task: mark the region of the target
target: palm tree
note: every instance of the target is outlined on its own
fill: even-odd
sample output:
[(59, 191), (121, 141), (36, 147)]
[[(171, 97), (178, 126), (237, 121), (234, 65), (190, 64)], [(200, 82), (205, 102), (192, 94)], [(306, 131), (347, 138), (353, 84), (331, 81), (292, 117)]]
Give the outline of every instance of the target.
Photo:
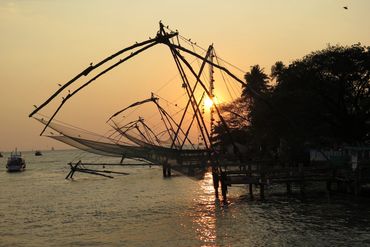
[(277, 82), (280, 81), (280, 78), (283, 72), (286, 68), (282, 61), (279, 61), (275, 63), (271, 68), (271, 75), (270, 73), (271, 79), (276, 79)]
[(256, 95), (257, 94), (262, 95), (266, 95), (270, 90), (270, 86), (268, 85), (269, 79), (268, 75), (265, 74), (262, 67), (261, 69), (259, 65), (255, 65), (251, 67), (251, 71), (246, 73), (244, 77), (247, 83), (242, 92), (242, 96), (253, 101)]

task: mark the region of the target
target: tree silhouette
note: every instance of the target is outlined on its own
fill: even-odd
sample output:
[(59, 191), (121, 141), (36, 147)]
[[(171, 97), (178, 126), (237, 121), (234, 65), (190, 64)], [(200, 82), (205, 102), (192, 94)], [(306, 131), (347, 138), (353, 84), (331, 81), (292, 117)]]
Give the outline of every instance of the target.
[[(325, 49), (314, 52), (285, 66), (282, 62), (276, 62), (271, 69), (271, 78), (266, 75), (258, 65), (252, 66), (250, 71), (245, 76), (247, 86), (243, 88), (241, 98), (233, 104), (229, 104), (225, 109), (229, 112), (234, 111), (238, 113), (242, 112), (248, 121), (239, 122), (235, 116), (227, 118), (227, 120), (241, 142), (255, 150), (259, 150), (263, 147), (270, 150), (276, 150), (282, 142), (289, 147), (291, 157), (298, 158), (306, 147), (329, 147), (341, 145), (359, 145), (370, 144), (370, 48), (356, 44), (351, 46), (329, 46)], [(224, 134), (221, 130), (218, 134), (218, 140), (224, 140)], [(259, 94), (263, 99), (255, 96), (251, 89)], [(216, 132), (220, 130), (221, 126), (217, 126)], [(270, 87), (274, 79), (275, 85)]]
[(252, 89), (259, 94), (264, 95), (268, 93), (270, 88), (268, 85), (269, 81), (269, 77), (264, 73), (262, 67), (261, 69), (259, 65), (255, 65), (251, 67), (251, 71), (246, 73), (244, 77), (246, 81), (247, 86), (243, 88), (242, 95), (242, 97), (246, 97), (245, 98), (254, 100), (255, 95), (251, 92), (251, 88)]
[(280, 108), (295, 121), (295, 131), (282, 125), (280, 131), (287, 136), (296, 135), (300, 142), (307, 142), (317, 145), (347, 144), (354, 145), (369, 142), (369, 124), (370, 68), (370, 55), (369, 48), (358, 44), (350, 47), (332, 46), (320, 51), (314, 52), (284, 68), (277, 73), (277, 83), (273, 93), (272, 100), (276, 106)]

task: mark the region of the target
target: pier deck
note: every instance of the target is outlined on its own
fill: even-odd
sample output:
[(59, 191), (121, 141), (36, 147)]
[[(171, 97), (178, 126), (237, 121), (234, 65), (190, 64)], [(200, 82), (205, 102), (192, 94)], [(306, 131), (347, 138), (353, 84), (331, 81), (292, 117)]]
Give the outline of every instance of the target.
[[(226, 196), (227, 192), (227, 187), (244, 184), (249, 186), (250, 195), (253, 196), (252, 186), (256, 186), (260, 188), (260, 195), (262, 199), (264, 196), (264, 190), (266, 185), (279, 184), (285, 184), (287, 189), (287, 193), (291, 193), (291, 185), (295, 184), (299, 185), (301, 193), (304, 193), (307, 184), (314, 182), (324, 182), (328, 191), (332, 191), (332, 184), (336, 184), (336, 189), (345, 192), (350, 192), (357, 195), (361, 192), (363, 185), (370, 184), (370, 163), (359, 163), (355, 169), (348, 165), (346, 166), (335, 166), (331, 164), (312, 165), (306, 166), (301, 165), (294, 167), (274, 167), (257, 164), (250, 164), (242, 167), (240, 166), (228, 166), (226, 170), (219, 177), (223, 189), (222, 194)], [(214, 189), (218, 189), (218, 185), (216, 185)]]

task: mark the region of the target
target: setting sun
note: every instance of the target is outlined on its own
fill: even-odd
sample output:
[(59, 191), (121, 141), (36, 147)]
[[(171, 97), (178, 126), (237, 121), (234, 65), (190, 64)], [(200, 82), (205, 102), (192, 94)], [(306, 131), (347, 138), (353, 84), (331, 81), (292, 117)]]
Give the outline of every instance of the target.
[(204, 100), (204, 105), (205, 109), (209, 110), (213, 105), (214, 104), (212, 100), (208, 97), (207, 96)]

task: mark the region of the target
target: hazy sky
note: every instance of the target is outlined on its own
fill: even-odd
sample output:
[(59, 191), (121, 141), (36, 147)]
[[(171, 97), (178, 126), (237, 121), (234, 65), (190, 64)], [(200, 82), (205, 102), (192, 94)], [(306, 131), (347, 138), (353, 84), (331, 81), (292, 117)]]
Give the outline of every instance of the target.
[[(364, 45), (370, 45), (370, 1), (366, 0), (226, 0), (189, 0), (185, 1), (163, 0), (139, 0), (133, 1), (111, 0), (0, 0), (0, 151), (10, 150), (16, 147), (21, 150), (48, 149), (52, 146), (63, 147), (56, 142), (45, 137), (39, 137), (42, 126), (34, 120), (28, 118), (34, 104), (39, 105), (58, 88), (58, 83), (64, 83), (88, 66), (90, 62), (97, 62), (117, 51), (138, 41), (153, 37), (158, 29), (159, 20), (205, 47), (213, 42), (219, 55), (247, 71), (251, 65), (260, 64), (268, 73), (272, 64), (279, 60), (288, 63), (313, 51), (325, 48), (329, 44), (349, 45), (360, 42)], [(68, 103), (59, 118), (97, 132), (101, 132), (106, 119), (113, 112), (123, 106), (149, 95), (150, 91), (158, 88), (172, 76), (165, 73), (167, 67), (172, 67), (169, 51), (159, 46), (114, 72), (102, 81), (92, 85), (77, 98)], [(347, 11), (342, 6), (349, 6)], [(90, 106), (95, 107), (89, 111)]]

